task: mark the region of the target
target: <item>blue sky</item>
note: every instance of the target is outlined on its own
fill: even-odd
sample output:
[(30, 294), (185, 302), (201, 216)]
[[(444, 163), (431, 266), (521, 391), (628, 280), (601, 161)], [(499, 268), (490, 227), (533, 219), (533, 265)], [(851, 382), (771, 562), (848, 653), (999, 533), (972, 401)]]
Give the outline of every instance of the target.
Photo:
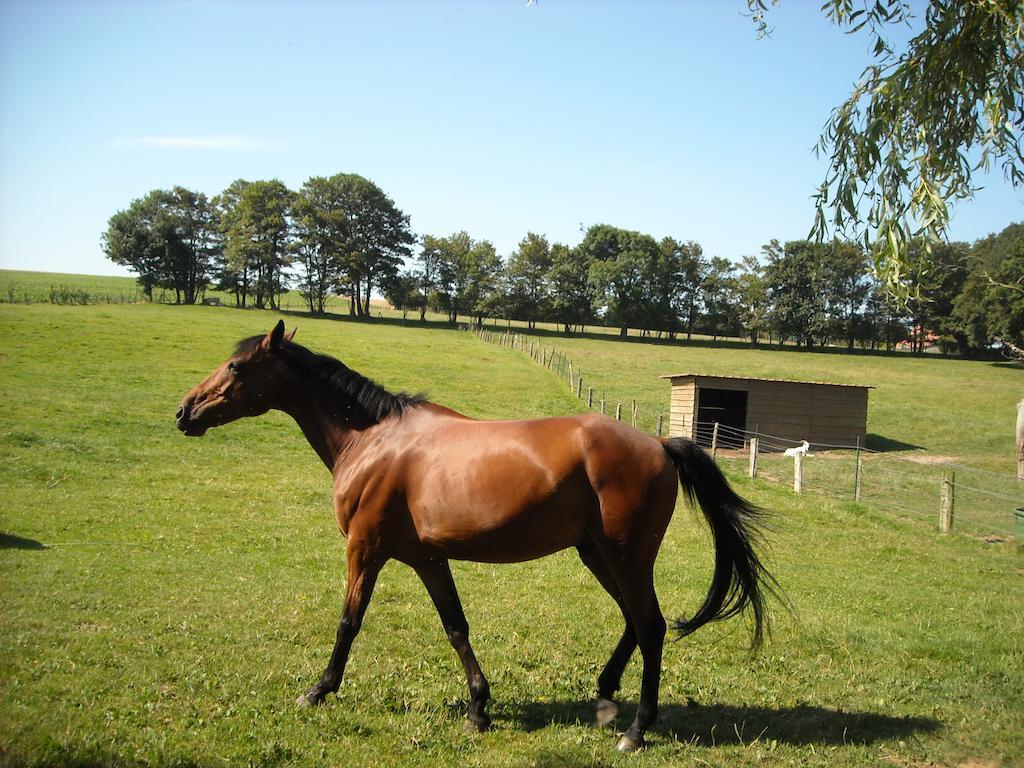
[[(784, 0), (769, 16), (774, 35), (758, 42), (743, 1), (661, 2), (538, 0), (427, 0), (420, 2), (240, 2), (209, 0), (166, 2), (8, 2), (0, 2), (0, 267), (105, 274), (122, 273), (102, 255), (99, 242), (109, 216), (152, 189), (180, 185), (215, 195), (235, 179), (279, 178), (294, 189), (310, 176), (355, 171), (374, 181), (408, 214), (415, 232), (442, 235), (465, 228), (476, 239), (490, 239), (505, 256), (529, 230), (574, 245), (582, 227), (601, 222), (701, 242), (706, 254), (738, 259), (772, 239), (804, 238), (812, 220), (811, 197), (826, 167), (810, 153), (821, 127), (868, 60), (868, 38), (844, 36), (823, 18), (818, 0)], [(972, 241), (1024, 217), (1024, 196), (994, 174), (978, 198), (957, 208), (950, 235)]]

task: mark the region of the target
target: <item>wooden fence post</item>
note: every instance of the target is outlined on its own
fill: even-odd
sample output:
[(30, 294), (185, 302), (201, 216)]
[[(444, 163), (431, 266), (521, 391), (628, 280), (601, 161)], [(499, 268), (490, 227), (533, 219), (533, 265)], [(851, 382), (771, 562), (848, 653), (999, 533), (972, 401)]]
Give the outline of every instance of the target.
[(663, 426), (663, 412), (659, 411), (657, 422), (657, 426), (656, 435), (661, 438)]
[(942, 534), (948, 534), (952, 531), (954, 514), (955, 488), (955, 472), (948, 469), (944, 471), (941, 489), (939, 523), (939, 529)]
[(605, 405), (606, 401), (603, 397), (600, 401), (600, 412), (603, 416), (605, 413)]
[(802, 452), (797, 452), (794, 458), (794, 491), (797, 493), (802, 493), (803, 472), (802, 468), (804, 453)]
[(568, 380), (570, 389), (574, 389), (573, 373), (571, 359), (568, 364)]
[(615, 419), (617, 420), (621, 420), (621, 403), (617, 403), (616, 408), (615, 415)]
[(583, 379), (582, 375), (578, 375), (577, 380), (576, 395), (578, 399), (582, 399), (582, 391)]
[(592, 409), (593, 403), (593, 387), (588, 387), (588, 409)]
[(637, 404), (635, 398), (632, 402), (632, 416), (631, 423), (633, 427), (637, 427), (637, 423), (638, 409)]
[(857, 503), (861, 500), (862, 480), (862, 462), (861, 453), (860, 438), (858, 435), (857, 442), (854, 491), (854, 498)]
[(749, 457), (748, 476), (751, 478), (756, 478), (757, 474), (757, 468), (759, 441), (758, 437), (752, 437), (749, 442)]
[(712, 439), (711, 448), (712, 458), (717, 461), (717, 447), (719, 426), (719, 422), (715, 421), (713, 427)]

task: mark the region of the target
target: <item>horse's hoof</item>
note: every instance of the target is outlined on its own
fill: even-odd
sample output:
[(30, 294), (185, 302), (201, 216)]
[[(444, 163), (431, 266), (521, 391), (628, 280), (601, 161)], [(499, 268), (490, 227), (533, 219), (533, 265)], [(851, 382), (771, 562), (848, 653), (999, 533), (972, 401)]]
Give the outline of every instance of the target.
[(311, 690), (299, 696), (296, 700), (296, 705), (301, 708), (313, 707), (321, 704), (324, 698), (323, 694), (320, 694), (314, 690)]
[(618, 715), (619, 710), (617, 705), (613, 700), (601, 697), (596, 700), (596, 716), (597, 722), (600, 727), (607, 727), (613, 725)]
[(642, 737), (638, 740), (636, 740), (627, 735), (624, 735), (617, 744), (617, 750), (621, 752), (631, 753), (643, 750), (646, 745)]
[(477, 721), (467, 718), (464, 724), (464, 732), (467, 734), (473, 734), (485, 732), (490, 729), (490, 720), (485, 720)]

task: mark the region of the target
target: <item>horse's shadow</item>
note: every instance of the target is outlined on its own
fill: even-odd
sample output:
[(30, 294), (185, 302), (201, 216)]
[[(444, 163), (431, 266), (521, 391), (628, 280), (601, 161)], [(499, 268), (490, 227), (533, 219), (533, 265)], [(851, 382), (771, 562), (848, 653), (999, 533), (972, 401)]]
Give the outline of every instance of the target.
[[(720, 704), (701, 705), (692, 702), (688, 705), (668, 703), (659, 706), (659, 718), (654, 730), (678, 740), (704, 746), (747, 744), (756, 740), (778, 742), (793, 745), (822, 745), (869, 744), (880, 741), (904, 739), (914, 734), (932, 732), (941, 728), (941, 722), (927, 717), (895, 716), (870, 712), (848, 711), (804, 704), (777, 708)], [(593, 723), (594, 707), (591, 701), (554, 701), (550, 702), (509, 702), (495, 709), (496, 718), (527, 731), (537, 730), (555, 724)], [(627, 726), (635, 713), (635, 707), (623, 706), (616, 726), (621, 730)]]
[(0, 549), (44, 550), (49, 548), (40, 542), (33, 539), (25, 538), (16, 535), (0, 532)]

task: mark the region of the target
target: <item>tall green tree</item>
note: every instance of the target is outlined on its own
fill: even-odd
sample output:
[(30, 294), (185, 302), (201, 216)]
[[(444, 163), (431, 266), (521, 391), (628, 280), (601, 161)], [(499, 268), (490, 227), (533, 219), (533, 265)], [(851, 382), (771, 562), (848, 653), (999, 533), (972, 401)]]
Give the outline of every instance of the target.
[(242, 307), (248, 297), (258, 309), (268, 306), (278, 309), (278, 298), (288, 284), (286, 270), (292, 261), (294, 249), (291, 243), (290, 217), (294, 194), (278, 179), (237, 184), (237, 201), (225, 209), (222, 220), (226, 243), (226, 269), (229, 274), (242, 275)]
[(566, 333), (571, 333), (574, 328), (580, 328), (593, 321), (596, 296), (590, 277), (591, 260), (586, 251), (581, 248), (574, 248), (561, 244), (554, 244), (551, 249), (551, 266), (547, 278), (550, 289), (550, 318), (561, 325)]
[(520, 242), (516, 250), (511, 255), (506, 266), (508, 309), (511, 317), (526, 321), (529, 329), (534, 328), (538, 319), (546, 312), (549, 295), (548, 277), (552, 264), (551, 248), (545, 236), (529, 232)]
[(293, 218), (295, 235), (294, 248), (300, 268), (299, 288), (311, 312), (325, 314), (329, 297), (342, 290), (343, 263), (342, 258), (349, 240), (348, 207), (344, 191), (333, 177), (310, 177), (296, 195), (293, 205)]
[(907, 300), (905, 309), (910, 319), (912, 351), (919, 354), (923, 352), (928, 335), (932, 332), (941, 336), (943, 346), (967, 351), (969, 346), (967, 336), (954, 316), (954, 303), (962, 291), (968, 275), (970, 246), (963, 242), (942, 243), (931, 246), (919, 239), (911, 243), (908, 260), (909, 268), (905, 279), (918, 288)]
[(736, 310), (738, 303), (737, 287), (735, 274), (736, 266), (730, 260), (720, 257), (712, 257), (708, 264), (708, 269), (702, 285), (704, 311), (702, 322), (704, 332), (716, 339), (720, 336), (737, 335), (741, 327), (739, 314)]
[(765, 271), (765, 282), (772, 308), (771, 312), (772, 324), (777, 332), (780, 344), (791, 338), (799, 345), (814, 347), (815, 339), (827, 333), (828, 321), (822, 287), (821, 274), (824, 257), (824, 249), (821, 245), (805, 240), (788, 242), (783, 246), (775, 239), (762, 248), (767, 260)]
[(603, 309), (606, 323), (620, 327), (620, 335), (625, 336), (630, 326), (647, 327), (648, 294), (659, 253), (658, 243), (649, 235), (601, 224), (589, 227), (579, 247), (590, 260), (590, 279)]
[(420, 242), (420, 251), (416, 258), (414, 267), (411, 273), (415, 280), (421, 295), (420, 312), (420, 322), (425, 322), (425, 316), (427, 309), (439, 288), (440, 272), (443, 255), (444, 239), (429, 235), (424, 235)]
[(111, 260), (136, 272), (145, 291), (151, 299), (154, 286), (174, 290), (176, 303), (194, 304), (207, 285), (220, 244), (213, 207), (204, 194), (177, 186), (169, 190), (154, 190), (143, 198), (133, 201), (127, 210), (118, 212), (109, 220), (107, 229), (102, 238), (102, 248)]
[(475, 241), (464, 230), (443, 238), (429, 238), (431, 247), (436, 248), (437, 268), (436, 286), (439, 299), (448, 316), (450, 323), (455, 324), (459, 315), (470, 315), (478, 323), (493, 312), (497, 298), (502, 265), (492, 243), (488, 241)]
[(303, 268), (301, 285), (308, 302), (322, 312), (328, 293), (340, 292), (348, 295), (350, 315), (369, 316), (372, 293), (396, 277), (405, 258), (411, 256), (414, 240), (408, 218), (376, 184), (357, 174), (337, 174), (330, 177), (311, 177), (300, 190), (296, 204), (297, 248)]
[(955, 303), (954, 313), (959, 320), (973, 350), (979, 351), (994, 343), (1000, 345), (1006, 355), (1024, 361), (1024, 223), (1010, 225), (997, 235), (992, 235), (975, 243), (970, 252), (970, 269), (963, 288)]
[(245, 306), (253, 276), (247, 259), (240, 259), (235, 251), (228, 247), (238, 205), (242, 192), (251, 183), (244, 179), (236, 179), (222, 192), (213, 198), (212, 202), (216, 213), (218, 231), (224, 244), (216, 263), (216, 275), (218, 288), (233, 293), (237, 307)]
[(349, 281), (354, 289), (354, 301), (357, 315), (369, 316), (371, 295), (375, 288), (381, 288), (396, 277), (405, 259), (411, 255), (415, 237), (411, 231), (409, 219), (377, 185), (361, 177), (357, 177), (352, 181), (356, 200), (356, 215), (352, 221), (353, 242), (348, 252), (347, 271)]
[(847, 348), (852, 350), (862, 330), (865, 304), (871, 285), (866, 254), (858, 243), (835, 241), (824, 245), (818, 251), (823, 259), (820, 269), (820, 287), (829, 319), (829, 335), (846, 341)]
[(769, 327), (769, 306), (763, 266), (755, 256), (749, 255), (742, 259), (740, 270), (735, 279), (735, 291), (740, 323), (753, 346), (758, 346), (761, 336)]

